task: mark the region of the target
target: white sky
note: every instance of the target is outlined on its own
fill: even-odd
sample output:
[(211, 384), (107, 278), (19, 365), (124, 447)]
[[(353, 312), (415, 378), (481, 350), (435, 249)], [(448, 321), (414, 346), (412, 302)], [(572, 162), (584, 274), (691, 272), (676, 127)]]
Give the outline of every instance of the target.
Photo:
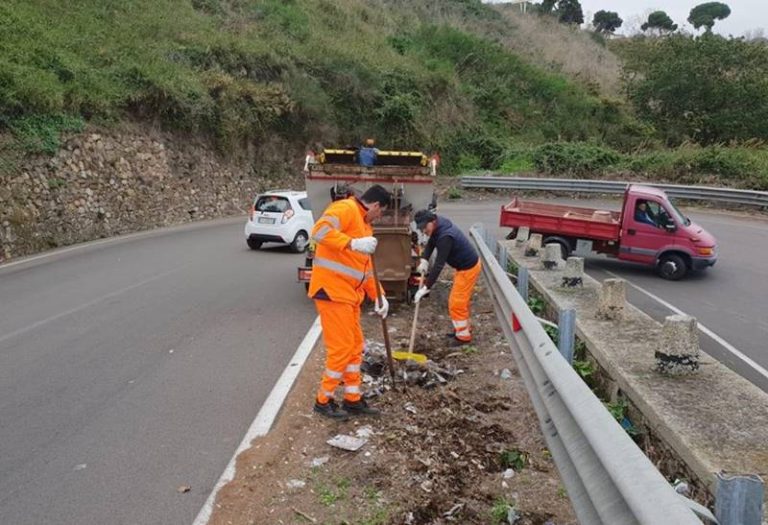
[[(601, 9), (617, 12), (624, 21), (623, 27), (618, 31), (622, 33), (639, 31), (639, 26), (646, 20), (649, 13), (656, 10), (664, 10), (682, 28), (690, 32), (694, 32), (693, 28), (686, 22), (691, 8), (707, 0), (580, 0), (585, 16), (585, 20), (591, 21), (593, 14)], [(715, 32), (725, 35), (741, 36), (748, 32), (753, 32), (758, 29), (764, 29), (768, 34), (768, 0), (718, 0), (728, 5), (731, 9), (731, 15), (723, 21), (716, 21), (714, 28)], [(486, 0), (490, 3), (499, 3), (506, 0)], [(534, 0), (539, 4), (540, 0)]]

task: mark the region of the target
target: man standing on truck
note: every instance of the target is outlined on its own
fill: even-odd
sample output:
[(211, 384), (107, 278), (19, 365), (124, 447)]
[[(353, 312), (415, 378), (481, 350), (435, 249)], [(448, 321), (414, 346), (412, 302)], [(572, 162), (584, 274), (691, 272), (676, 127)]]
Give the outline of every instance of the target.
[[(453, 325), (454, 331), (452, 335), (455, 344), (465, 344), (471, 342), (470, 307), (472, 294), (481, 269), (481, 265), (478, 254), (461, 230), (445, 217), (440, 217), (430, 210), (419, 210), (414, 217), (417, 228), (425, 233), (429, 238), (417, 269), (420, 274), (428, 274), (427, 280), (416, 293), (414, 299), (417, 303), (430, 292), (446, 263), (456, 270), (454, 281), (449, 298), (449, 312)], [(430, 271), (429, 260), (436, 249), (438, 254)]]
[(371, 138), (367, 138), (364, 143), (364, 144), (358, 151), (358, 160), (361, 166), (371, 167), (375, 165), (378, 156), (379, 150), (375, 146), (375, 141)]
[[(389, 305), (382, 292), (382, 304), (376, 302), (377, 293), (371, 261), (377, 245), (371, 225), (390, 204), (391, 194), (381, 185), (373, 185), (359, 197), (351, 197), (332, 202), (313, 226), (312, 238), (316, 245), (308, 296), (313, 299), (320, 317), (326, 354), (326, 364), (313, 411), (330, 418), (344, 419), (351, 415), (377, 415), (379, 411), (368, 406), (361, 396), (361, 365), (364, 341), (360, 320), (360, 307), (366, 295), (376, 303), (375, 312), (383, 318), (387, 316)], [(339, 406), (334, 399), (334, 391), (342, 382), (344, 386), (343, 404)]]

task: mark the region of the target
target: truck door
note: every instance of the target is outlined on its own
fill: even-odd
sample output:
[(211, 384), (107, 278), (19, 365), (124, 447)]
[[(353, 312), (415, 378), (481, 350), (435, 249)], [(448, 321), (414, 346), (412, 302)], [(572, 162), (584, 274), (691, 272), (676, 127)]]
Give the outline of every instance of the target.
[(664, 247), (674, 243), (674, 234), (670, 234), (664, 227), (669, 216), (661, 203), (650, 198), (628, 195), (629, 200), (626, 204), (622, 226), (619, 254), (619, 259), (647, 264), (656, 264), (656, 254)]

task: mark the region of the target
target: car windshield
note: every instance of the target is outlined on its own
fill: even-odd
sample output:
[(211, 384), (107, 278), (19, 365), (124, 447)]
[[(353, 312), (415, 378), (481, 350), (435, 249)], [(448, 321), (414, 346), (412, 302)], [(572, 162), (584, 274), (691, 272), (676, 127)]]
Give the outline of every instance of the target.
[(670, 210), (675, 217), (679, 223), (687, 226), (690, 225), (690, 220), (679, 211), (673, 202), (670, 199), (668, 202)]
[(259, 212), (270, 212), (283, 213), (291, 208), (289, 201), (285, 198), (272, 195), (273, 196), (260, 196), (255, 203), (254, 209)]

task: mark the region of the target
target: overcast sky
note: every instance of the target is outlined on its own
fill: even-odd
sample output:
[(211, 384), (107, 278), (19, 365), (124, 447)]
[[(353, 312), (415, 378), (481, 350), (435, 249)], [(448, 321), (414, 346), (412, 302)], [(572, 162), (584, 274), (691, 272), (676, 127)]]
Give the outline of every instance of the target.
[[(591, 21), (593, 14), (601, 9), (618, 12), (625, 23), (620, 32), (636, 32), (649, 13), (656, 10), (662, 10), (668, 13), (671, 18), (685, 30), (693, 32), (693, 28), (686, 22), (691, 8), (708, 0), (580, 0), (585, 16), (585, 20)], [(726, 35), (740, 36), (757, 29), (764, 29), (768, 34), (768, 0), (720, 0), (731, 8), (732, 13), (728, 18), (722, 21), (717, 21), (714, 28), (716, 32)], [(494, 4), (502, 0), (489, 0)]]

